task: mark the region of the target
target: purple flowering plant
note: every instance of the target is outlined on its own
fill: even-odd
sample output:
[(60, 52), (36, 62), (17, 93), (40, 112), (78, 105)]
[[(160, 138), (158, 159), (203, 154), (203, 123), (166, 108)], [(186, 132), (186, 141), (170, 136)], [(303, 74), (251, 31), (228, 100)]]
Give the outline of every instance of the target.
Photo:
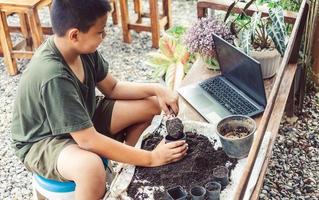
[(231, 32), (229, 27), (222, 21), (215, 18), (209, 17), (205, 17), (207, 18), (202, 18), (197, 20), (188, 30), (185, 36), (185, 43), (187, 48), (190, 53), (199, 55), (211, 66), (208, 68), (218, 69), (218, 63), (215, 58), (216, 56), (214, 43), (212, 34), (213, 32), (232, 44), (235, 37)]

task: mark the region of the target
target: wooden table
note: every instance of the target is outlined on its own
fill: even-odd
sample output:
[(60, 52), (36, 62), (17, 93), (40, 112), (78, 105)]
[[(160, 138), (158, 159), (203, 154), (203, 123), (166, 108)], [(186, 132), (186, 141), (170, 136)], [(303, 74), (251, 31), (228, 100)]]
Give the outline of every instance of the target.
[[(278, 71), (276, 76), (264, 82), (267, 99), (267, 105), (262, 116), (255, 118), (258, 127), (255, 136), (247, 161), (247, 164), (242, 174), (238, 188), (236, 190), (235, 200), (242, 199), (245, 194), (247, 186), (258, 152), (265, 133), (267, 131), (271, 132), (271, 138), (268, 144), (266, 156), (259, 174), (258, 179), (250, 199), (258, 199), (260, 190), (263, 186), (263, 182), (271, 155), (272, 151), (278, 131), (281, 119), (287, 107), (287, 115), (293, 115), (294, 107), (294, 99), (295, 75), (298, 67), (300, 67), (301, 77), (298, 83), (300, 90), (299, 96), (303, 97), (304, 93), (305, 75), (305, 71), (304, 66), (297, 65), (299, 56), (299, 50), (304, 29), (306, 23), (309, 6), (306, 0), (303, 0), (298, 13), (293, 13), (285, 14), (285, 19), (289, 22), (295, 23), (291, 34), (289, 40), (282, 62), (278, 67)], [(192, 68), (182, 82), (182, 86), (189, 84), (217, 75), (217, 73), (208, 70), (201, 65), (199, 65)], [(232, 2), (220, 0), (198, 0), (197, 9), (198, 7), (198, 17), (203, 17), (207, 11), (207, 8), (219, 10), (224, 10)], [(184, 119), (206, 121), (181, 97), (179, 101), (180, 108), (180, 112), (179, 116)], [(267, 9), (263, 12), (267, 15)], [(252, 14), (254, 10), (250, 13)]]

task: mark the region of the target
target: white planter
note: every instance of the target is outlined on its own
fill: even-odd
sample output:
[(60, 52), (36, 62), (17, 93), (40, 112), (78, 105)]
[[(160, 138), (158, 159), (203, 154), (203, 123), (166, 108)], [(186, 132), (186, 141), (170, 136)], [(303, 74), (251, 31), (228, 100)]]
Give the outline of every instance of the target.
[(266, 50), (258, 51), (252, 50), (250, 53), (251, 56), (255, 59), (259, 61), (261, 65), (262, 75), (263, 75), (263, 79), (265, 79), (273, 77), (276, 73), (281, 63), (282, 58), (279, 52), (275, 49), (271, 50)]

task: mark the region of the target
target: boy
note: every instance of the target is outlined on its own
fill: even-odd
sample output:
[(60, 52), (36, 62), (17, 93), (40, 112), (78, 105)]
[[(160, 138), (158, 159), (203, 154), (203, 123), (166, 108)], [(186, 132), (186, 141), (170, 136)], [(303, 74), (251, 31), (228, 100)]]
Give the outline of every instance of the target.
[[(76, 182), (75, 199), (88, 199), (92, 200), (102, 198), (105, 192), (105, 184), (106, 176), (101, 157), (131, 164), (149, 167), (158, 166), (179, 160), (186, 155), (187, 144), (182, 141), (166, 144), (162, 142), (152, 151), (141, 150), (133, 147), (143, 131), (150, 123), (154, 114), (159, 114), (162, 108), (168, 115), (172, 111), (178, 114), (177, 96), (158, 84), (139, 84), (119, 82), (108, 73), (108, 64), (96, 50), (105, 36), (105, 27), (108, 13), (111, 9), (109, 3), (105, 0), (54, 0), (51, 7), (51, 19), (54, 36), (49, 38), (37, 51), (22, 76), (15, 103), (12, 125), (12, 132), (13, 146), (18, 156), (29, 170), (47, 178), (63, 181), (71, 180)], [(104, 99), (95, 99), (95, 86), (105, 95)], [(126, 143), (117, 142), (115, 138)]]

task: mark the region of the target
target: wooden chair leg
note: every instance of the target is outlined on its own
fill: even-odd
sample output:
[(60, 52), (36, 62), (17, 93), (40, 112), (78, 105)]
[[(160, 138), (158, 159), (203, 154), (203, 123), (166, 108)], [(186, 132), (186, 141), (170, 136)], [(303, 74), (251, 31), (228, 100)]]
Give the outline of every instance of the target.
[(28, 14), (31, 32), (32, 34), (33, 44), (36, 50), (39, 46), (40, 46), (43, 40), (43, 34), (39, 17), (38, 12), (36, 8), (33, 9), (32, 8)]
[(112, 5), (113, 9), (112, 14), (112, 20), (114, 25), (117, 25), (118, 23), (118, 16), (119, 16), (117, 3), (116, 0), (114, 0), (113, 2), (112, 0)]
[(17, 64), (15, 59), (12, 56), (12, 43), (11, 38), (9, 33), (9, 29), (5, 12), (1, 12), (0, 10), (0, 40), (2, 48), (4, 58), (4, 62), (10, 75), (16, 75), (18, 72)]
[(123, 39), (125, 43), (131, 43), (131, 37), (128, 25), (129, 21), (128, 7), (127, 2), (126, 0), (121, 0), (119, 1), (120, 3), (121, 17), (122, 27), (123, 35)]
[(163, 0), (163, 15), (167, 17), (167, 23), (164, 28), (165, 30), (169, 29), (172, 25), (171, 9), (171, 2), (172, 4), (171, 0)]
[(150, 19), (151, 23), (152, 39), (152, 46), (153, 48), (157, 48), (159, 47), (160, 29), (159, 20), (159, 16), (157, 0), (149, 0), (150, 8)]
[(32, 36), (30, 34), (30, 30), (27, 15), (25, 14), (19, 14), (20, 23), (21, 29), (21, 31), (26, 41), (26, 50), (30, 50), (31, 52), (32, 48)]
[(138, 18), (137, 19), (136, 23), (142, 23), (142, 13), (143, 15), (142, 10), (142, 5), (141, 0), (134, 0), (134, 10), (137, 15)]

